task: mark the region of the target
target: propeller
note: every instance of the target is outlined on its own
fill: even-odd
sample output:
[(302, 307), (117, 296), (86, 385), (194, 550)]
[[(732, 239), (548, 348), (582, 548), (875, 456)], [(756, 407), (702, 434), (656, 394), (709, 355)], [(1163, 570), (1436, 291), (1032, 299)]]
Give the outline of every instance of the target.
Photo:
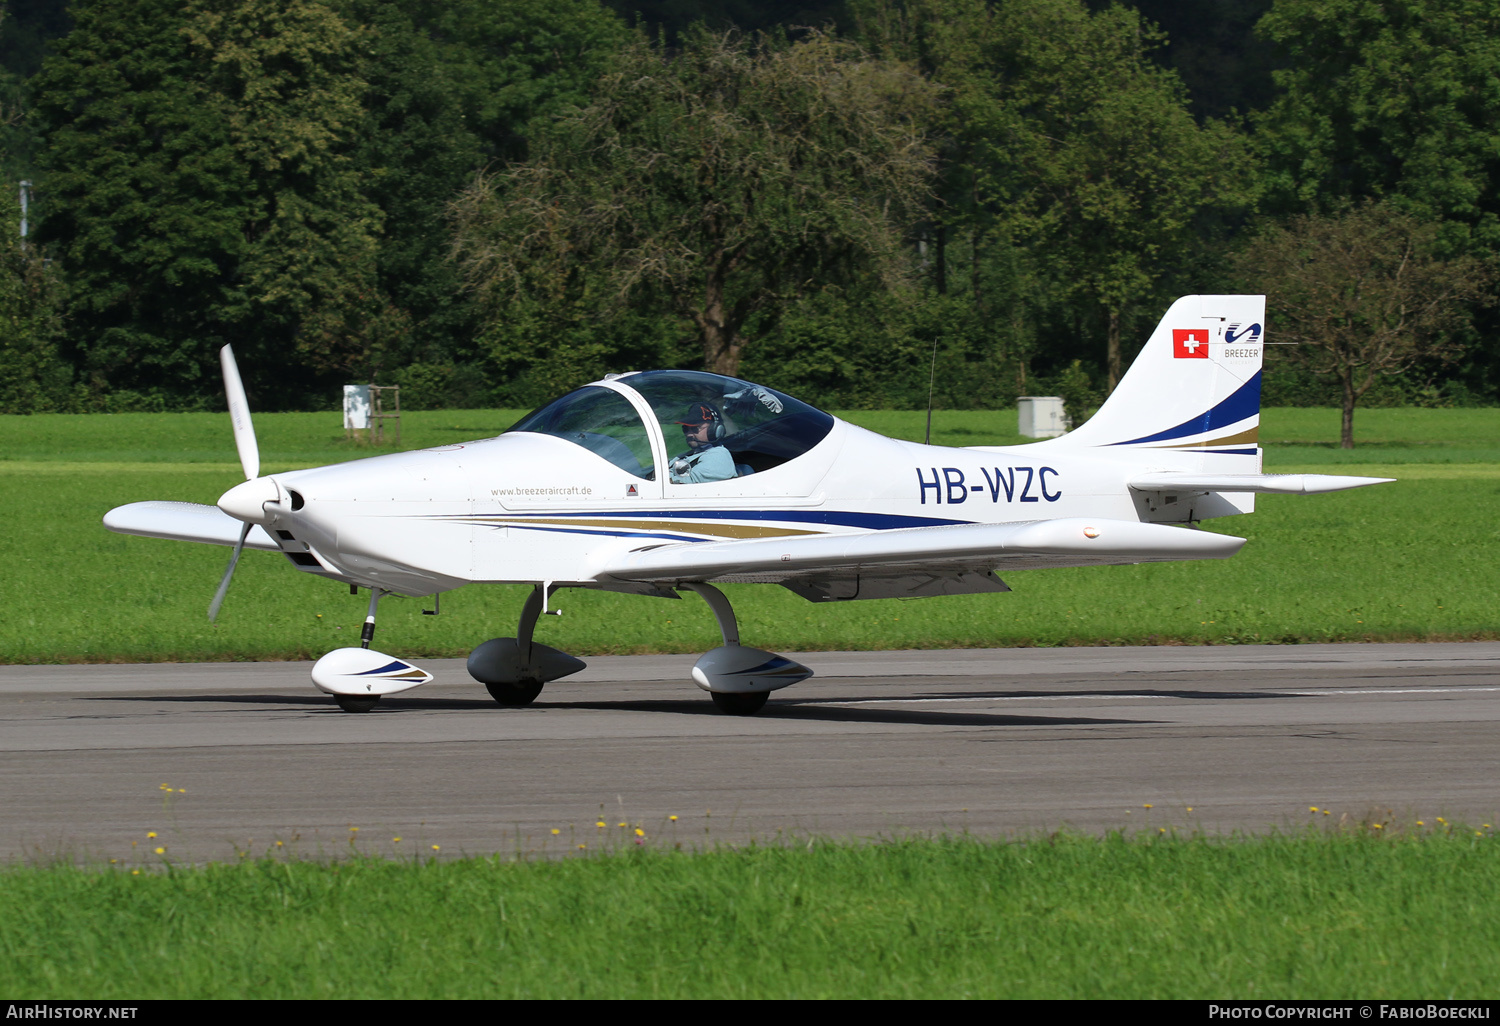
[(242, 528), (239, 538), (234, 547), (231, 558), (208, 610), (208, 618), (210, 623), (214, 623), (227, 593), (234, 572), (249, 532), (253, 525), (246, 523)]
[(259, 477), (259, 453), (250, 413), (249, 406), (231, 346), (226, 344), (219, 353), (229, 411), (237, 450), (246, 480), (252, 480)]
[[(260, 465), (258, 448), (247, 399), (231, 346), (226, 344), (219, 353), (229, 411), (238, 455), (247, 482), (258, 478)], [(208, 610), (209, 623), (215, 622), (225, 597), (247, 538), (253, 524), (247, 520), (243, 526), (229, 562)]]

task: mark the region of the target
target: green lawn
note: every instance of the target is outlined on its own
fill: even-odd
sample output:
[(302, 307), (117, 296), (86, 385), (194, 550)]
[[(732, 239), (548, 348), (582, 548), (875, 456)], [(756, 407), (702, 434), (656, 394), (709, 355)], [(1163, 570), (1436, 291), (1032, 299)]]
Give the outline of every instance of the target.
[(500, 857), (428, 862), (367, 858), (314, 862), (266, 858), (226, 865), (13, 869), (0, 871), (0, 991), (14, 998), (784, 998), (1488, 998), (1494, 991), (1494, 953), (1500, 942), (1500, 856), (1491, 830), (1366, 824), (1350, 830), (1223, 840), (1155, 833), (1099, 839), (1064, 835), (996, 843), (964, 837), (869, 844), (793, 843), (687, 854), (650, 849), (530, 861)]
[[(1013, 573), (1007, 577), (1013, 594), (812, 605), (774, 585), (730, 588), (747, 642), (776, 651), (1146, 643), (1218, 643), (1491, 638), (1500, 636), (1500, 526), (1491, 513), (1500, 494), (1500, 410), (1375, 410), (1360, 414), (1376, 443), (1345, 453), (1330, 446), (1338, 428), (1336, 410), (1269, 410), (1264, 433), (1296, 444), (1269, 445), (1266, 464), (1277, 471), (1320, 470), (1400, 478), (1395, 485), (1315, 497), (1261, 496), (1255, 515), (1215, 521), (1210, 528), (1246, 536), (1250, 544), (1231, 561)], [(294, 572), (275, 554), (247, 551), (218, 625), (208, 625), (204, 612), (227, 558), (227, 549), (121, 536), (102, 530), (98, 519), (112, 506), (152, 497), (211, 503), (240, 478), (225, 417), (205, 414), (0, 417), (0, 475), (10, 507), (0, 553), (11, 601), (0, 623), (0, 662), (310, 658), (353, 641), (367, 602), (335, 584)], [(578, 654), (705, 650), (718, 643), (713, 618), (704, 604), (569, 590), (556, 600), (568, 615), (544, 624), (541, 641)], [(482, 639), (514, 632), (524, 587), (467, 587), (444, 597), (441, 617), (421, 616), (424, 600), (390, 599), (383, 605), (379, 643), (384, 650), (413, 657), (463, 655)], [(345, 442), (336, 414), (274, 414), (257, 417), (267, 471), (330, 462), (370, 451)], [(408, 413), (405, 442), (420, 445), (492, 434), (513, 421), (513, 411)], [(1013, 443), (1011, 413), (937, 411), (934, 440), (970, 444)], [(851, 415), (875, 428), (920, 439), (926, 415), (919, 411)]]
[[(333, 861), (261, 857), (199, 867), (172, 864), (170, 853), (108, 866), (0, 869), (0, 992), (29, 999), (578, 997), (1487, 998), (1500, 931), (1500, 862), (1490, 824), (1326, 823), (1297, 836), (1207, 838), (1162, 825), (1135, 837), (945, 838), (851, 845), (805, 839), (737, 850), (673, 851), (673, 824), (652, 825), (641, 849), (626, 831), (559, 837), (543, 858), (400, 859), (413, 839), (360, 842), (365, 855)], [(1336, 410), (1267, 410), (1268, 467), (1398, 477), (1397, 484), (1318, 497), (1261, 496), (1256, 514), (1212, 524), (1250, 540), (1232, 561), (1013, 573), (1013, 594), (815, 605), (767, 585), (730, 588), (748, 643), (783, 650), (1015, 645), (1286, 642), (1500, 637), (1499, 410), (1379, 410), (1360, 413), (1361, 448), (1336, 450)], [(148, 497), (210, 502), (240, 479), (225, 417), (209, 415), (0, 418), (0, 481), (10, 505), (0, 555), (10, 600), (0, 621), (0, 662), (307, 658), (354, 641), (366, 599), (290, 569), (274, 554), (247, 552), (218, 625), (203, 616), (228, 550), (112, 535), (98, 521), (111, 506)], [(564, 591), (541, 640), (572, 652), (702, 651), (718, 643), (712, 617), (703, 603)], [(388, 600), (382, 610), (380, 647), (402, 655), (462, 655), (481, 639), (511, 632), (525, 589), (490, 586), (445, 595), (441, 617), (420, 616), (421, 600)], [(370, 452), (343, 439), (336, 414), (257, 416), (266, 469), (316, 465)], [(407, 414), (408, 447), (492, 435), (515, 420), (516, 411)], [(933, 440), (949, 444), (1015, 444), (1013, 414), (937, 412)], [(872, 412), (849, 418), (886, 433), (921, 439), (923, 412)]]
[[(0, 461), (28, 461), (96, 463), (178, 463), (239, 465), (228, 414), (179, 413), (175, 414), (131, 414), (0, 416)], [(316, 466), (394, 450), (393, 430), (380, 450), (345, 437), (339, 412), (325, 413), (256, 413), (254, 421), (262, 462), (282, 468)], [(499, 435), (529, 411), (513, 410), (404, 412), (401, 449), (415, 449)]]
[[(213, 463), (236, 465), (237, 458), (227, 415), (206, 413), (0, 416), (0, 461), (128, 462)], [(1412, 462), (1402, 457), (1411, 449), (1438, 462), (1500, 462), (1500, 409), (1375, 409), (1356, 413), (1356, 450), (1336, 456), (1361, 462)], [(379, 450), (345, 438), (338, 413), (256, 413), (255, 424), (263, 461), (280, 465), (313, 466), (395, 449), (392, 443)], [(1339, 411), (1331, 409), (1270, 409), (1263, 411), (1262, 440), (1272, 457), (1292, 459), (1322, 459), (1314, 453), (1338, 447)], [(524, 410), (413, 411), (404, 414), (402, 448), (419, 448), (496, 435), (526, 415)], [(944, 445), (1021, 445), (1015, 411), (937, 411), (933, 415), (933, 443)], [(860, 411), (835, 411), (848, 421), (893, 437), (922, 441), (925, 435), (926, 411)], [(1451, 459), (1452, 452), (1483, 452), (1487, 457), (1471, 460)]]

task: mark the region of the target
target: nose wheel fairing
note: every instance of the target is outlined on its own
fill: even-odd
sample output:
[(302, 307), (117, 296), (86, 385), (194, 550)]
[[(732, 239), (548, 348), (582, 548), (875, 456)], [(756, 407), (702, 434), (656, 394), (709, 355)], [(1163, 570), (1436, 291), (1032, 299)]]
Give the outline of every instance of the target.
[(337, 649), (325, 655), (314, 664), (311, 675), (315, 686), (326, 693), (334, 695), (340, 707), (347, 712), (365, 712), (372, 708), (382, 695), (399, 693), (427, 683), (434, 679), (432, 674), (405, 660), (371, 649), (379, 601), (386, 592), (372, 589), (367, 616), (361, 632), (361, 646)]
[(337, 696), (375, 697), (402, 692), (429, 682), (433, 679), (433, 675), (405, 660), (370, 649), (349, 647), (337, 649), (325, 655), (315, 663), (312, 672), (313, 683), (323, 692)]

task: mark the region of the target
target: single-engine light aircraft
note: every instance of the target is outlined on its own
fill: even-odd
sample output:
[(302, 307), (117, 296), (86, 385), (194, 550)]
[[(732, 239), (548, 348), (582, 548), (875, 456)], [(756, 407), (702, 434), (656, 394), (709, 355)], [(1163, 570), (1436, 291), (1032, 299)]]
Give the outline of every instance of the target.
[(1258, 433), (1264, 325), (1264, 296), (1186, 296), (1172, 305), (1121, 382), (1094, 417), (1064, 436), (1017, 446), (943, 447), (896, 440), (851, 425), (768, 386), (708, 373), (666, 370), (610, 375), (543, 406), (494, 438), (261, 477), (257, 445), (239, 373), (229, 346), (220, 353), (234, 435), (246, 479), (212, 506), (164, 501), (135, 502), (108, 512), (104, 526), (121, 533), (233, 546), (233, 554), (208, 613), (216, 617), (243, 547), (283, 553), (295, 568), (371, 593), (360, 646), (330, 651), (312, 667), (313, 683), (349, 712), (369, 711), (381, 698), (432, 680), (419, 666), (369, 648), (383, 595), (432, 596), (475, 582), (531, 583), (515, 635), (483, 641), (468, 656), (468, 670), (501, 705), (528, 705), (547, 682), (583, 669), (583, 661), (533, 640), (536, 626), (556, 588), (593, 588), (669, 599), (691, 591), (708, 601), (724, 642), (698, 659), (691, 676), (724, 713), (759, 712), (771, 691), (805, 680), (813, 671), (783, 656), (743, 645), (721, 582), (776, 583), (813, 602), (1007, 591), (1004, 571), (1231, 557), (1245, 539), (1194, 529), (1201, 520), (1252, 512), (1255, 493), (1328, 493), (1390, 479), (1263, 473)]

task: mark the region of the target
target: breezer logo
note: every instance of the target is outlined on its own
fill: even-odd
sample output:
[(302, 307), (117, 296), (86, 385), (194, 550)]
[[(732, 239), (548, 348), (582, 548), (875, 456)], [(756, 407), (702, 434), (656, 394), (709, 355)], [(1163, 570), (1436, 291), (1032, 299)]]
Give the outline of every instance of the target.
[(1173, 329), (1173, 340), (1174, 358), (1208, 358), (1208, 331), (1204, 329)]

